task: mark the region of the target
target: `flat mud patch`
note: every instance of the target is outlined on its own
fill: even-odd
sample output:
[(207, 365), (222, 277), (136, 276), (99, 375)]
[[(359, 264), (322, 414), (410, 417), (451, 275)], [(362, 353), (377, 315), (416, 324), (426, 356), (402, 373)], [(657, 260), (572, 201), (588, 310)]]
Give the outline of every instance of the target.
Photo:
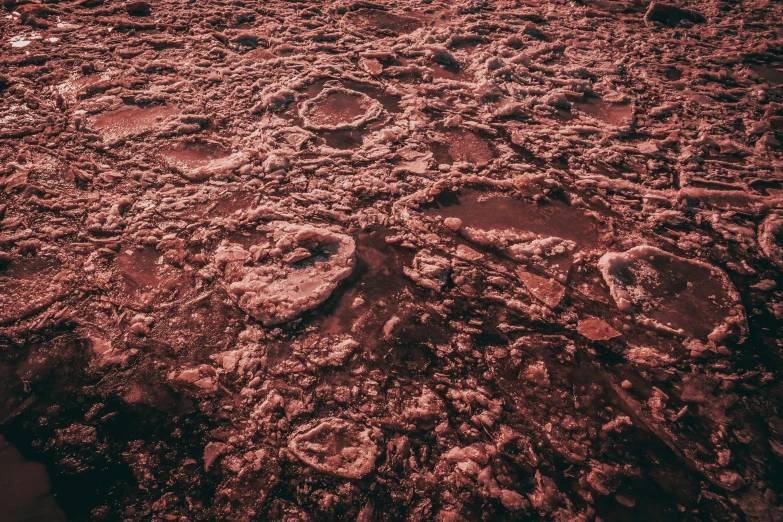
[(170, 148), (162, 152), (161, 156), (165, 161), (169, 165), (176, 168), (187, 169), (192, 169), (206, 166), (215, 161), (228, 157), (231, 153), (218, 143), (202, 141), (197, 141), (193, 142), (181, 142)]
[(174, 108), (159, 106), (145, 108), (133, 106), (128, 106), (114, 111), (101, 114), (93, 117), (92, 124), (99, 132), (106, 142), (113, 142), (135, 136), (153, 130), (158, 123), (177, 112)]
[(450, 165), (456, 163), (468, 163), (481, 166), (487, 165), (494, 157), (494, 153), (487, 140), (476, 133), (469, 131), (458, 131), (450, 131), (444, 132), (442, 138), (431, 146), (436, 161), (440, 164)]
[(471, 190), (460, 192), (446, 191), (437, 196), (433, 202), (424, 207), (426, 215), (444, 218), (458, 218), (463, 226), (482, 230), (511, 229), (547, 236), (554, 236), (573, 241), (584, 247), (598, 244), (599, 231), (598, 224), (580, 210), (560, 200), (552, 200), (540, 204), (524, 199), (517, 199), (504, 194)]
[(68, 272), (62, 270), (62, 265), (57, 259), (38, 257), (31, 258), (24, 257), (14, 259), (7, 265), (0, 269), (0, 325), (5, 325), (29, 316), (44, 309), (53, 303), (66, 292), (68, 277)]
[(629, 121), (633, 114), (633, 105), (629, 103), (610, 103), (602, 100), (599, 98), (587, 97), (582, 101), (574, 103), (574, 106), (581, 112), (591, 117), (611, 125), (619, 126)]
[(773, 85), (779, 85), (783, 84), (783, 70), (780, 68), (776, 68), (760, 65), (754, 65), (750, 68), (764, 80), (769, 83)]
[(353, 23), (362, 29), (383, 36), (397, 36), (410, 33), (420, 28), (425, 26), (425, 22), (421, 19), (410, 16), (396, 14), (388, 11), (376, 9), (360, 9), (350, 13), (345, 18), (349, 23)]

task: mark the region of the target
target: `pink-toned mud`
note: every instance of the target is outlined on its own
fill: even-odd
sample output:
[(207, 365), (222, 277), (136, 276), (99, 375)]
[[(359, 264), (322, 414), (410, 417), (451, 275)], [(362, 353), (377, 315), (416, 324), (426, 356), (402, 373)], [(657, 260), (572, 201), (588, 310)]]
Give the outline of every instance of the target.
[(590, 0), (215, 1), (0, 0), (0, 522), (45, 521), (592, 521), (681, 520), (771, 522), (783, 517), (783, 3), (758, 0), (681, 2)]

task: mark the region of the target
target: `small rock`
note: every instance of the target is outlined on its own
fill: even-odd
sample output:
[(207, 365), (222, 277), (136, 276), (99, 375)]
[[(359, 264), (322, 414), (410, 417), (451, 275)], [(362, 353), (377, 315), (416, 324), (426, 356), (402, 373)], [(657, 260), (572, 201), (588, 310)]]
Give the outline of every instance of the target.
[(565, 293), (565, 287), (553, 279), (539, 276), (518, 268), (517, 274), (526, 287), (531, 293), (536, 298), (545, 304), (550, 308), (555, 308), (561, 301)]
[(620, 332), (611, 327), (609, 324), (602, 320), (597, 318), (587, 318), (589, 319), (580, 320), (577, 327), (577, 331), (582, 335), (593, 341), (606, 341), (621, 336)]

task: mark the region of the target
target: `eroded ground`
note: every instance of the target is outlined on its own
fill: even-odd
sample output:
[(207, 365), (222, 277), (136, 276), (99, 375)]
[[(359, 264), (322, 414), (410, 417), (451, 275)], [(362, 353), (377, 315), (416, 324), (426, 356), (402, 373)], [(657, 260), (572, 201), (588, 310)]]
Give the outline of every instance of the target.
[(783, 342), (783, 161), (783, 51), (783, 4), (764, 0), (690, 2), (687, 6), (629, 1), (243, 1), (161, 2), (94, 0), (32, 2), (4, 0), (0, 8), (0, 439), (0, 517), (4, 520), (359, 520), (363, 522), (407, 520), (783, 520)]

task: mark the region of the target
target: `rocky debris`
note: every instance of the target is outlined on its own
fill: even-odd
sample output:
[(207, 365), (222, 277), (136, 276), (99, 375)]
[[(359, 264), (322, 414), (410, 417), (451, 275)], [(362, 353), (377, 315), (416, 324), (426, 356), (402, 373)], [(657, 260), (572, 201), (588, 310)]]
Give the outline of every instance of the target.
[(652, 246), (639, 246), (622, 253), (607, 253), (600, 260), (598, 264), (604, 279), (618, 308), (622, 311), (633, 313), (637, 321), (649, 327), (679, 335), (693, 337), (716, 343), (722, 343), (733, 329), (736, 334), (745, 334), (746, 320), (739, 296), (725, 273), (705, 262), (678, 257)]
[[(271, 223), (271, 243), (256, 246), (257, 255), (264, 250), (267, 257), (250, 266), (236, 266), (228, 270), (228, 278), (230, 282), (230, 293), (235, 297), (240, 308), (267, 326), (285, 322), (323, 303), (344, 279), (350, 275), (355, 265), (355, 243), (352, 237), (326, 229), (283, 222)], [(287, 253), (297, 252), (300, 247), (315, 255), (312, 262), (296, 267), (292, 256), (285, 260)], [(235, 253), (240, 251), (234, 245)]]
[(447, 283), (451, 268), (450, 263), (448, 259), (431, 253), (431, 252), (424, 250), (417, 253), (414, 258), (412, 267), (404, 267), (403, 272), (415, 282), (421, 286), (433, 290), (438, 291), (443, 289)]
[(200, 367), (187, 369), (178, 372), (174, 371), (169, 376), (169, 380), (176, 384), (185, 385), (191, 385), (206, 392), (213, 392), (217, 390), (217, 376), (214, 368), (208, 365), (201, 365)]
[(372, 429), (338, 418), (329, 418), (313, 425), (304, 427), (290, 439), (288, 446), (292, 453), (303, 463), (318, 471), (350, 479), (361, 479), (374, 470), (379, 448), (372, 438)]

